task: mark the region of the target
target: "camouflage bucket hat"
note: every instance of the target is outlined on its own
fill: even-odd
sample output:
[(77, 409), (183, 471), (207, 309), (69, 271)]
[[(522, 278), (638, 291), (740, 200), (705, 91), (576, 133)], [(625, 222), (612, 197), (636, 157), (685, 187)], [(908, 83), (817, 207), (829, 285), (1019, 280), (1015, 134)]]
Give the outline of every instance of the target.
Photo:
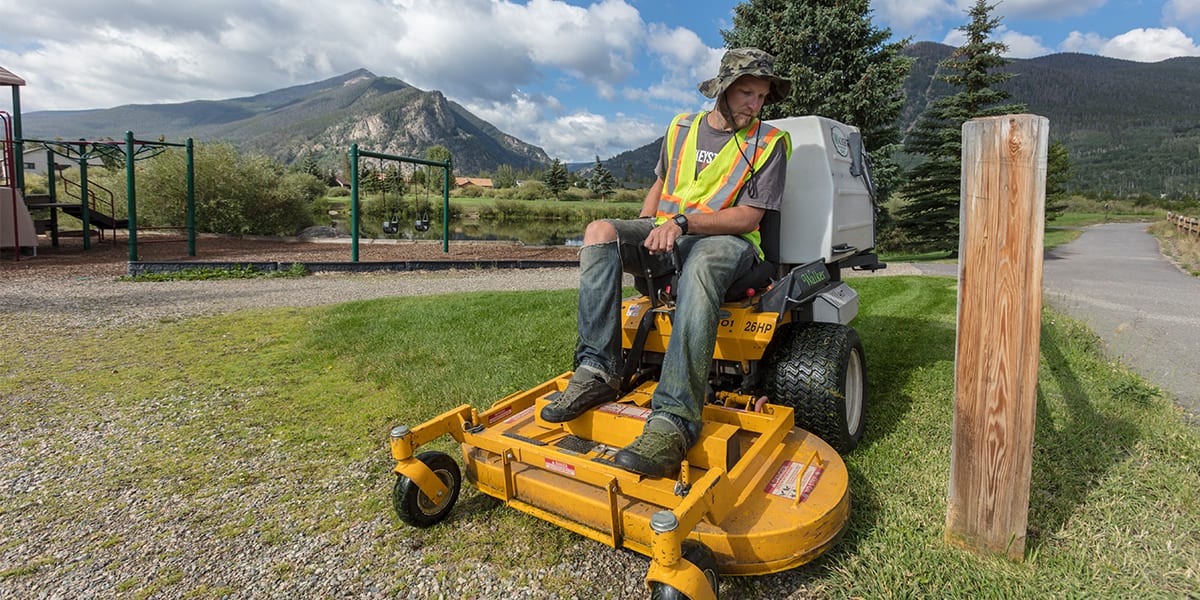
[(698, 85), (700, 92), (709, 98), (717, 98), (733, 83), (741, 76), (749, 75), (761, 78), (770, 83), (770, 91), (763, 104), (772, 104), (789, 96), (792, 84), (790, 80), (774, 75), (774, 57), (768, 53), (756, 48), (738, 48), (728, 50), (722, 58), (719, 72), (717, 76)]

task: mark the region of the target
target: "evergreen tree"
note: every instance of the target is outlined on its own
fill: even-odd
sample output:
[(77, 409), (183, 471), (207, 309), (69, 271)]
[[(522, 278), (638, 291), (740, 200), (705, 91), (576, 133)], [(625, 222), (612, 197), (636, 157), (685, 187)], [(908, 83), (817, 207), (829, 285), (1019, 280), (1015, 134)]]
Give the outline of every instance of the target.
[(554, 195), (556, 199), (560, 199), (562, 194), (565, 192), (569, 184), (569, 178), (566, 165), (556, 158), (543, 176), (543, 180), (550, 192)]
[[(455, 180), (452, 165), (447, 174), (443, 168), (442, 167), (427, 167), (427, 173), (425, 180), (430, 189), (441, 190), (443, 186), (445, 177), (449, 177), (450, 187), (452, 188)], [(427, 149), (425, 159), (437, 162), (452, 162), (452, 155), (449, 149), (441, 145), (436, 145)]]
[(514, 187), (516, 185), (517, 177), (515, 170), (511, 165), (506, 164), (502, 164), (497, 169), (493, 177), (493, 187), (496, 189), (502, 189)]
[(905, 142), (905, 152), (920, 158), (921, 162), (914, 166), (901, 190), (906, 202), (897, 212), (899, 226), (916, 247), (923, 250), (957, 252), (959, 240), (959, 217), (961, 178), (962, 125), (970, 119), (1025, 111), (1024, 106), (1016, 104), (1002, 105), (1010, 94), (995, 87), (1014, 76), (999, 70), (1010, 61), (1000, 56), (1008, 47), (1000, 42), (987, 40), (1000, 22), (1000, 18), (990, 16), (996, 5), (978, 0), (968, 12), (972, 22), (957, 29), (966, 33), (967, 41), (942, 63), (934, 76), (961, 91), (940, 98), (920, 117)]
[(1049, 221), (1063, 214), (1067, 207), (1067, 196), (1066, 185), (1074, 175), (1067, 148), (1059, 142), (1053, 142), (1048, 146), (1045, 207), (1045, 220)]
[(312, 153), (306, 153), (301, 163), (300, 171), (306, 173), (313, 175), (315, 177), (322, 178), (322, 173), (315, 157)]
[(597, 154), (592, 174), (587, 183), (588, 189), (594, 194), (600, 196), (602, 200), (606, 200), (608, 195), (612, 193), (616, 183), (615, 178), (608, 169), (604, 167)]
[(887, 43), (892, 34), (889, 28), (879, 29), (872, 24), (868, 0), (750, 0), (734, 7), (733, 29), (721, 32), (728, 47), (756, 47), (774, 55), (776, 72), (794, 82), (791, 97), (763, 109), (763, 119), (792, 116), (821, 115), (860, 128), (874, 167), (873, 172), (882, 204), (897, 180), (898, 170), (890, 158), (901, 138), (896, 124), (904, 106), (903, 86), (912, 62), (900, 53), (907, 42)]

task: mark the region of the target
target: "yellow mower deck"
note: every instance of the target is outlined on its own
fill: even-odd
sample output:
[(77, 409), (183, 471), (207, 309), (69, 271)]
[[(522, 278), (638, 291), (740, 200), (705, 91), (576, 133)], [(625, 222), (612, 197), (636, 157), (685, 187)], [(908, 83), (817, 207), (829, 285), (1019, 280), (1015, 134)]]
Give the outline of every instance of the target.
[(428, 499), (445, 497), (447, 485), (413, 453), (416, 448), (445, 434), (461, 442), (466, 478), (482, 492), (505, 501), (508, 505), (602, 543), (634, 550), (653, 559), (646, 581), (667, 584), (694, 599), (713, 596), (699, 569), (680, 558), (682, 541), (692, 538), (711, 549), (721, 574), (754, 575), (783, 571), (811, 561), (837, 540), (849, 515), (848, 473), (839, 455), (820, 438), (794, 427), (791, 408), (767, 404), (758, 412), (753, 411), (754, 397), (722, 393), (723, 405), (705, 405), (701, 437), (688, 454), (679, 480), (645, 478), (609, 463), (612, 455), (642, 432), (655, 382), (647, 382), (614, 403), (604, 404), (565, 424), (544, 423), (538, 416), (542, 407), (566, 388), (569, 372), (532, 389), (509, 396), (482, 413), (465, 404), (415, 428), (394, 430), (391, 447), (398, 474), (410, 479)]

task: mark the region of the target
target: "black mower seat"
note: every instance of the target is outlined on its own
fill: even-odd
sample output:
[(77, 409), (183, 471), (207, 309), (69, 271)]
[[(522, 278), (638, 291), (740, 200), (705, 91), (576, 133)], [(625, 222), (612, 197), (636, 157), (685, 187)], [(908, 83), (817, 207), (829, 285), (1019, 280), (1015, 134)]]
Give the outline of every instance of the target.
[[(766, 211), (760, 223), (760, 234), (765, 260), (757, 262), (750, 270), (740, 276), (729, 288), (724, 297), (724, 302), (736, 302), (752, 297), (769, 287), (778, 274), (778, 266), (780, 222), (778, 211)], [(675, 265), (662, 257), (652, 257), (639, 245), (624, 243), (619, 248), (624, 272), (633, 275), (635, 288), (643, 295), (651, 295), (651, 290), (665, 290), (670, 296), (675, 276)]]

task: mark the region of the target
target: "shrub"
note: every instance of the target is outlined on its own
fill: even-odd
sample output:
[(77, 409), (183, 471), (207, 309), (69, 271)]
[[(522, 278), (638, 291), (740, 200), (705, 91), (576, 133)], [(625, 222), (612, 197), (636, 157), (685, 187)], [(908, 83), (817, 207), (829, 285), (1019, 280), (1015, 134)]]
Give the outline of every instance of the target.
[(619, 202), (630, 203), (635, 202), (640, 203), (644, 201), (646, 193), (633, 190), (621, 190), (615, 193), (614, 201)]
[[(198, 144), (195, 153), (195, 192), (197, 229), (206, 232), (235, 234), (292, 235), (313, 222), (309, 208), (326, 190), (318, 178), (306, 173), (285, 173), (281, 164), (262, 156), (244, 156), (227, 144)], [(138, 213), (140, 222), (149, 226), (180, 225), (186, 221), (186, 167), (183, 152), (172, 149), (150, 159), (138, 177)]]
[(485, 188), (473, 185), (459, 188), (455, 191), (455, 195), (463, 197), (479, 198), (485, 195)]
[(550, 191), (544, 182), (536, 181), (529, 181), (514, 190), (513, 198), (521, 200), (537, 200), (551, 197)]

